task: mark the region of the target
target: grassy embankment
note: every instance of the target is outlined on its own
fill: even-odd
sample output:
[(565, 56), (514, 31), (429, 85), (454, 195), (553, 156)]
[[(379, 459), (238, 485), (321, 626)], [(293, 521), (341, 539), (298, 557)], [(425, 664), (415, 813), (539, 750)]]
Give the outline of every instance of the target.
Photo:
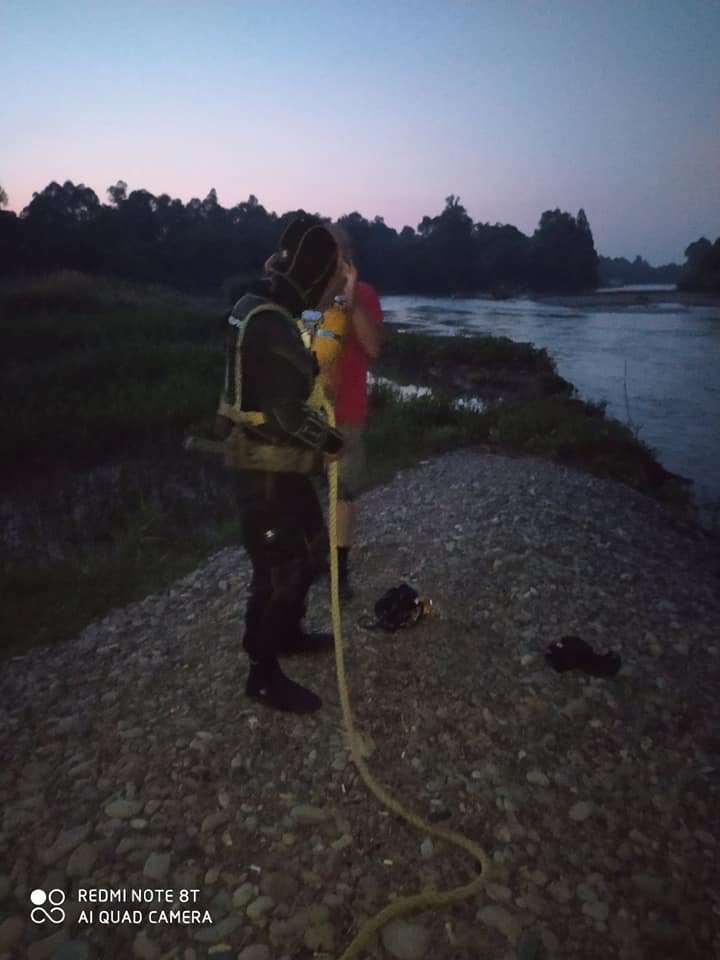
[[(4, 347), (0, 358), (3, 398), (0, 425), (4, 493), (17, 502), (32, 497), (36, 503), (49, 503), (65, 478), (103, 464), (135, 459), (147, 464), (153, 485), (166, 467), (180, 468), (191, 486), (200, 464), (179, 451), (185, 434), (206, 431), (212, 419), (222, 376), (223, 304), (190, 300), (171, 291), (63, 274), (41, 280), (0, 283), (0, 325)], [(673, 487), (651, 454), (624, 425), (605, 418), (602, 408), (571, 398), (546, 352), (500, 337), (438, 338), (389, 329), (377, 374), (434, 388), (434, 395), (404, 402), (392, 389), (376, 387), (372, 393), (368, 438), (371, 485), (389, 478), (398, 469), (426, 457), (470, 442), (553, 457), (621, 480), (654, 495), (682, 500), (685, 491)], [(199, 487), (196, 503), (157, 501), (153, 489), (120, 502), (105, 518), (104, 537), (64, 546), (59, 555), (4, 558), (0, 574), (3, 632), (0, 653), (20, 653), (29, 646), (64, 639), (111, 609), (166, 586), (220, 546), (238, 542), (241, 533), (230, 495), (204, 504)], [(458, 393), (503, 400), (479, 414), (452, 406)]]
[[(390, 332), (376, 372), (400, 382), (432, 387), (436, 401), (463, 428), (455, 443), (467, 440), (487, 443), (499, 450), (539, 455), (587, 470), (598, 476), (612, 477), (658, 499), (683, 506), (688, 503), (688, 486), (674, 478), (658, 463), (652, 450), (639, 439), (630, 427), (605, 415), (605, 406), (576, 398), (572, 384), (557, 375), (554, 362), (544, 349), (495, 336), (447, 337)], [(486, 410), (467, 419), (451, 408), (451, 400), (460, 395), (473, 395), (487, 402)]]

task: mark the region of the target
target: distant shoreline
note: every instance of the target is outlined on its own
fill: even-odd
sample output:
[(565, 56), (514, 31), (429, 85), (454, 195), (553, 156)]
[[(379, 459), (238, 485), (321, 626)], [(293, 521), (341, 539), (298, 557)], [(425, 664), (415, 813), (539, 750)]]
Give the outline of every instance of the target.
[(462, 299), (502, 302), (506, 299), (515, 301), (522, 299), (535, 303), (579, 309), (584, 308), (612, 308), (619, 311), (670, 303), (691, 307), (720, 307), (720, 294), (671, 290), (634, 290), (618, 289), (617, 291), (607, 290), (581, 294), (512, 294), (506, 298), (493, 296), (487, 292), (471, 294), (454, 295), (440, 294), (412, 294), (392, 292), (381, 292), (381, 298), (402, 297), (433, 300)]
[(720, 295), (672, 290), (631, 291), (619, 290), (576, 295), (555, 295), (530, 297), (534, 302), (557, 306), (565, 306), (571, 308), (596, 307), (629, 308), (643, 306), (650, 306), (661, 303), (674, 303), (686, 306), (720, 306)]

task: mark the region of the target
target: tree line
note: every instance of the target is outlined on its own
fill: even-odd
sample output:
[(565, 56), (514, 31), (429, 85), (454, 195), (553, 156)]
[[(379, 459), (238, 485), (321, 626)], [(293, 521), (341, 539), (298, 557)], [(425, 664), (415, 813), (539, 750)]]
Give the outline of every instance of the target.
[[(220, 205), (214, 188), (203, 200), (193, 199), (187, 203), (142, 189), (129, 192), (123, 180), (108, 188), (108, 202), (101, 203), (92, 188), (70, 182), (49, 184), (18, 214), (0, 211), (0, 271), (34, 273), (71, 269), (141, 281), (157, 281), (197, 293), (214, 293), (223, 285), (257, 274), (289, 221), (301, 211), (290, 211), (280, 216), (266, 210), (254, 195), (230, 209)], [(510, 225), (474, 223), (457, 196), (449, 196), (439, 216), (424, 216), (416, 230), (408, 226), (398, 233), (378, 216), (369, 221), (355, 211), (340, 219), (352, 241), (360, 273), (383, 293), (436, 294), (465, 294), (493, 290), (501, 293), (522, 290), (584, 290), (597, 284), (597, 257), (589, 223), (582, 209), (576, 217), (559, 210), (545, 211), (532, 238)]]
[(683, 272), (682, 266), (674, 263), (665, 264), (654, 268), (638, 254), (632, 261), (624, 257), (616, 258), (599, 256), (599, 271), (600, 281), (603, 286), (615, 286), (645, 284), (677, 284)]
[[(69, 269), (139, 281), (164, 283), (192, 293), (213, 294), (240, 288), (252, 276), (256, 276), (290, 220), (303, 210), (294, 210), (280, 215), (266, 210), (254, 195), (230, 208), (221, 207), (213, 188), (203, 200), (195, 198), (185, 203), (166, 194), (156, 196), (144, 189), (130, 191), (123, 180), (108, 188), (106, 204), (87, 186), (67, 181), (61, 185), (55, 181), (36, 194), (19, 215), (0, 209), (0, 274), (24, 273), (30, 274)], [(638, 257), (634, 263), (598, 257), (588, 219), (582, 208), (576, 216), (558, 209), (544, 211), (531, 237), (511, 225), (474, 222), (457, 196), (450, 194), (438, 216), (424, 216), (415, 229), (407, 225), (399, 233), (378, 216), (370, 221), (355, 211), (339, 219), (352, 240), (360, 273), (382, 293), (458, 295), (489, 292), (501, 297), (520, 292), (577, 292), (591, 290), (602, 282), (661, 282), (652, 268)], [(0, 187), (0, 207), (8, 201)]]
[(710, 293), (720, 293), (720, 236), (712, 244), (707, 238), (703, 237), (689, 245), (685, 252), (687, 263), (679, 282), (680, 289), (687, 290), (693, 290)]

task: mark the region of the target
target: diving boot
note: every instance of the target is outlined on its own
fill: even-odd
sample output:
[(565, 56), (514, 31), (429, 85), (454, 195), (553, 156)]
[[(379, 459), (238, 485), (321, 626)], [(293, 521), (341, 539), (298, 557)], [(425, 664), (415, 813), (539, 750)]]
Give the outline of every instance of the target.
[(250, 660), (250, 669), (246, 685), (246, 695), (251, 699), (268, 707), (282, 711), (303, 714), (316, 711), (321, 707), (322, 701), (316, 694), (293, 681), (284, 674), (277, 661), (261, 662)]
[(355, 595), (355, 592), (349, 581), (349, 575), (339, 577), (339, 586), (338, 591), (340, 600), (343, 602), (348, 602), (352, 601)]
[(614, 650), (603, 654), (596, 654), (590, 644), (579, 637), (573, 636), (563, 636), (560, 640), (549, 645), (546, 651), (546, 660), (560, 673), (574, 669), (579, 669), (592, 676), (601, 677), (607, 677), (614, 676), (620, 669), (622, 664), (620, 656)]
[(339, 597), (342, 602), (349, 602), (354, 598), (355, 592), (349, 582), (349, 563), (350, 547), (346, 546), (337, 548), (338, 564)]
[(279, 655), (290, 656), (297, 654), (308, 654), (328, 652), (334, 648), (334, 638), (332, 633), (324, 632), (307, 632), (299, 629), (282, 639), (276, 648)]

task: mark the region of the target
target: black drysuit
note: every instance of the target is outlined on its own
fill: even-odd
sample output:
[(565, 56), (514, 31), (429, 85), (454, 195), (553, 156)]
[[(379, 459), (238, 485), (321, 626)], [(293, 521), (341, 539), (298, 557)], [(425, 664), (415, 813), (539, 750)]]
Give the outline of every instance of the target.
[[(268, 662), (276, 657), (278, 650), (301, 633), (301, 621), (305, 613), (308, 589), (327, 559), (327, 534), (321, 509), (311, 476), (299, 473), (242, 470), (237, 476), (245, 544), (252, 563), (253, 572), (247, 607), (243, 645), (251, 660)], [(295, 322), (271, 309), (254, 314), (247, 323), (241, 350), (242, 376), (242, 409), (261, 411), (268, 421), (260, 427), (244, 428), (250, 439), (314, 449), (320, 453), (335, 453), (341, 449), (342, 435), (328, 425), (323, 415), (306, 406), (318, 368), (313, 356), (305, 346)], [(280, 305), (294, 313), (300, 306), (286, 301)], [(241, 317), (243, 310), (242, 299), (232, 312)]]

